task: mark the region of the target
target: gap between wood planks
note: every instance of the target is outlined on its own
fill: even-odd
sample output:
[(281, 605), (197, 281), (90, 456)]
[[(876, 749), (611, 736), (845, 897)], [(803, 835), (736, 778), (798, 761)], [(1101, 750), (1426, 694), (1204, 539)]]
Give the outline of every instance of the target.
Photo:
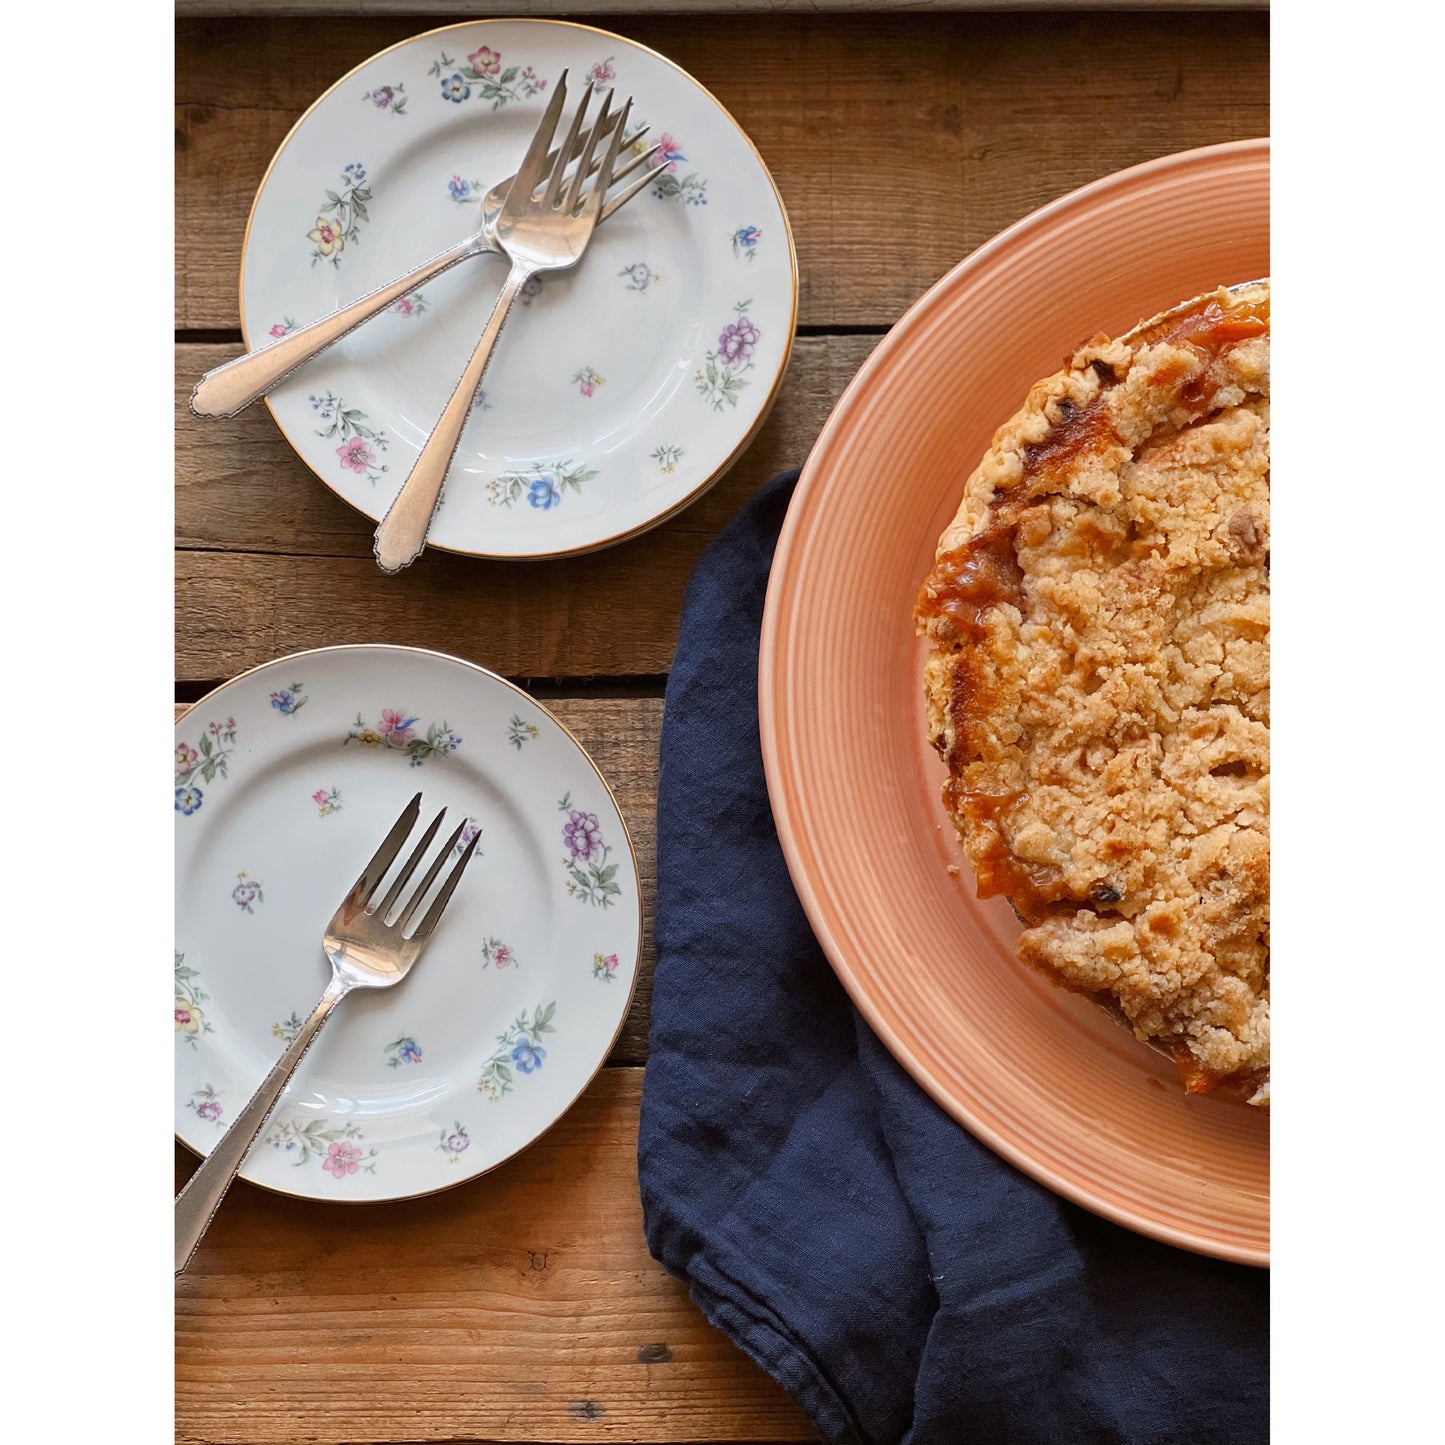
[[(667, 55), (743, 122), (785, 200), (797, 245), (803, 325), (888, 325), (960, 258), (1036, 207), (1104, 174), (1161, 154), (1268, 132), (1268, 13), (1039, 12), (958, 15), (902, 13), (896, 8), (849, 15), (641, 15), (614, 18), (614, 29)], [(224, 21), (179, 19), (176, 28), (176, 319), (183, 328), (234, 327), (242, 240), (256, 190), (292, 124), (328, 85), (384, 48), (417, 34), (416, 17), (353, 13), (330, 27), (293, 16)]]
[(370, 553), (374, 523), (322, 486), (296, 455), (264, 407), (251, 407), (233, 419), (202, 423), (185, 405), (196, 376), (239, 353), (236, 344), (185, 344), (176, 346), (176, 652), (173, 676), (187, 684), (232, 676), (268, 659), (324, 644), (383, 639), (462, 655), (514, 679), (580, 680), (660, 678), (670, 670), (685, 589), (699, 557), (755, 491), (774, 476), (802, 464), (838, 398), (877, 344), (876, 336), (800, 338), (767, 421), (731, 469), (681, 511), (646, 533), (584, 556), (543, 561), (487, 562), (432, 550), (402, 577), (384, 586)]
[[(664, 674), (645, 674), (636, 676), (616, 675), (589, 677), (543, 677), (511, 676), (507, 680), (541, 701), (580, 699), (614, 699), (663, 698), (668, 677)], [(179, 708), (194, 704), (230, 679), (218, 679), (176, 681), (174, 701)]]
[[(812, 338), (864, 336), (881, 337), (891, 329), (889, 325), (870, 324), (800, 325), (795, 328), (795, 337), (799, 339)], [(176, 345), (193, 344), (241, 345), (244, 340), (239, 329), (177, 329), (174, 336)]]

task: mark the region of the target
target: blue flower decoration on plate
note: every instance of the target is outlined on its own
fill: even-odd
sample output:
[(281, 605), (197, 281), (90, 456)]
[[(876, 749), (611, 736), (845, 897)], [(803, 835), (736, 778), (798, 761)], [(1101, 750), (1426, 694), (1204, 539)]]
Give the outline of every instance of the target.
[(548, 510), (560, 504), (562, 497), (554, 478), (550, 476), (543, 476), (534, 480), (529, 488), (528, 501), (534, 509)]
[(539, 1045), (524, 1041), (514, 1046), (510, 1057), (522, 1073), (529, 1074), (541, 1067), (546, 1055), (546, 1049)]

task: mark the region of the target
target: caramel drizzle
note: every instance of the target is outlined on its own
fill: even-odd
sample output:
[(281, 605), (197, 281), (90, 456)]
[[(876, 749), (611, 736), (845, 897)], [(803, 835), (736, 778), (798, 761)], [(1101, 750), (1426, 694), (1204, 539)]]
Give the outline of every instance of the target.
[(915, 614), (922, 619), (941, 619), (950, 625), (955, 636), (981, 642), (985, 635), (984, 614), (1002, 603), (1021, 608), (1023, 576), (1016, 554), (1016, 522), (993, 526), (960, 547), (939, 555), (921, 590)]
[[(1104, 400), (1119, 378), (1108, 364), (1096, 362), (1091, 365), (1102, 385), (1098, 396), (1081, 408), (1065, 397), (1056, 403), (1060, 419), (1043, 439), (1022, 449), (1023, 480), (991, 498), (991, 524), (961, 547), (939, 554), (921, 589), (914, 614), (920, 622), (939, 622), (936, 633), (943, 640), (981, 642), (986, 636), (985, 614), (1004, 604), (1023, 610), (1023, 574), (1017, 558), (1018, 513), (1025, 501), (1042, 499), (1038, 481), (1051, 479), (1081, 455), (1098, 454), (1120, 444), (1109, 419)], [(1034, 923), (1065, 897), (1058, 869), (1027, 864), (1013, 856), (1004, 839), (1000, 821), (1023, 795), (972, 792), (952, 777), (945, 785), (945, 802), (952, 814), (963, 813), (988, 839), (975, 868), (979, 898), (1005, 894)], [(1137, 347), (1165, 342), (1193, 350), (1204, 364), (1195, 372), (1170, 367), (1156, 379), (1159, 385), (1179, 384), (1180, 401), (1192, 410), (1206, 410), (1210, 402), (1204, 373), (1227, 348), (1269, 331), (1269, 300), (1268, 296), (1225, 308), (1215, 296), (1129, 336)], [(967, 660), (961, 658), (955, 673), (955, 695), (951, 702), (958, 730), (975, 703)], [(1214, 1082), (1185, 1075), (1189, 1092), (1206, 1092)]]

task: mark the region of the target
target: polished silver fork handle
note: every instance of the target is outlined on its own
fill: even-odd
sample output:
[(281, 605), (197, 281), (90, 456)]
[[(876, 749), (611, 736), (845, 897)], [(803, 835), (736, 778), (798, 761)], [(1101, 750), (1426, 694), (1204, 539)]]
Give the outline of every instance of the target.
[(335, 972), (330, 983), (300, 1030), (210, 1154), (205, 1158), (175, 1200), (175, 1273), (182, 1274), (243, 1161), (276, 1107), (286, 1085), (338, 1002), (355, 986)]
[(497, 340), (518, 293), (537, 267), (514, 262), (476, 347), (452, 395), (396, 497), (375, 532), (374, 553), (381, 571), (394, 574), (409, 565), (422, 550), (447, 472), (456, 451)]
[(334, 312), (257, 351), (245, 354), (208, 372), (193, 389), (190, 400), (190, 411), (201, 417), (230, 417), (244, 409), (305, 363), (416, 288), (473, 255), (496, 249), (482, 234), (475, 234), (394, 280)]
[[(486, 225), (481, 231), (344, 307), (255, 352), (250, 352), (209, 371), (193, 388), (189, 407), (196, 416), (211, 418), (231, 417), (246, 408), (315, 356), (406, 295), (470, 256), (498, 252)], [(660, 173), (655, 170), (605, 204), (598, 222), (604, 221)], [(633, 158), (614, 177), (614, 183), (644, 165), (660, 148), (655, 146)], [(634, 145), (648, 129), (644, 124), (625, 136), (624, 144)], [(595, 173), (601, 159), (588, 169)]]

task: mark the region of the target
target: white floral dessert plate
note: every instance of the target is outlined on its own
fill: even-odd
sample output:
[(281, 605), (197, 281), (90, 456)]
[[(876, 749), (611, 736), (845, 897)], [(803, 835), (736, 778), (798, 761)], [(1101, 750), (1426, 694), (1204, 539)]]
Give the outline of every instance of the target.
[(640, 883), (628, 834), (608, 786), (570, 733), (540, 703), (480, 667), (437, 653), (390, 646), (351, 646), (298, 653), (245, 673), (197, 702), (176, 724), (175, 1130), (181, 1141), (204, 1156), (256, 1087), (323, 990), (331, 972), (319, 945), (326, 922), (407, 801), (421, 790), (425, 819), (446, 806), (445, 836), (464, 817), (478, 830), (462, 835), (478, 852), (423, 958), (397, 988), (353, 993), (339, 1008), (299, 1068), (241, 1176), (273, 1190), (309, 1198), (377, 1201), (426, 1194), (483, 1173), (525, 1147), (561, 1117), (601, 1067), (622, 1025), (635, 984), (641, 933)]
[[(300, 119), (274, 157), (253, 205), (242, 256), (241, 311), (247, 346), (258, 346), (351, 301), (478, 231), (481, 195), (517, 168), (555, 80), (567, 68), (573, 96), (589, 77), (634, 98), (633, 118), (651, 125), (644, 144), (662, 142), (671, 169), (598, 230), (577, 269), (535, 279), (508, 322), (448, 478), (429, 542), (478, 557), (539, 557), (596, 549), (656, 524), (692, 500), (729, 467), (761, 424), (783, 377), (798, 307), (796, 261), (787, 215), (767, 169), (743, 131), (714, 98), (672, 62), (626, 39), (586, 26), (540, 20), (495, 20), (449, 26), (417, 36), (376, 55), (338, 81)], [(273, 390), (266, 400), (289, 443), (329, 488), (371, 518), (383, 516), (461, 375), (506, 273), (506, 260), (488, 254), (465, 261), (363, 326)]]

